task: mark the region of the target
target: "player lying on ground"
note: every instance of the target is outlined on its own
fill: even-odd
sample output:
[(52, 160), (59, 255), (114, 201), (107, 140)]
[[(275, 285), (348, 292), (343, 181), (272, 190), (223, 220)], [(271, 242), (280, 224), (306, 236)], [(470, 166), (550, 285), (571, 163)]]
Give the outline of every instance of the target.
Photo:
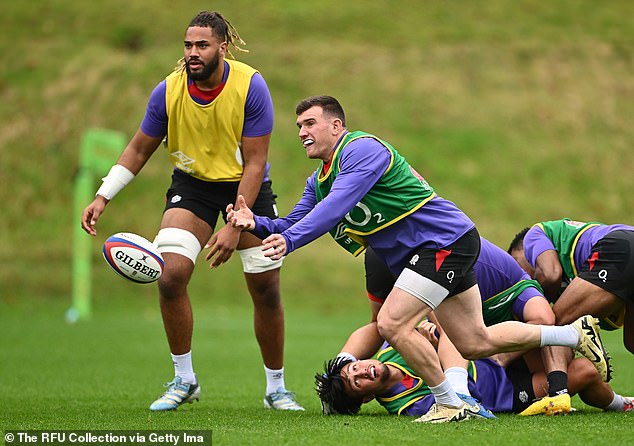
[[(357, 414), (363, 404), (375, 399), (391, 414), (417, 416), (425, 415), (435, 403), (434, 397), (427, 385), (409, 366), (394, 348), (385, 343), (376, 359), (354, 360), (339, 357), (325, 363), (325, 372), (316, 374), (317, 391), (325, 413)], [(481, 401), (482, 406), (495, 412), (521, 412), (535, 400), (546, 395), (547, 382), (539, 352), (535, 350), (507, 365), (490, 358), (469, 361), (467, 365), (468, 381), (466, 386), (451, 382), (458, 392), (464, 392), (460, 397), (468, 399), (468, 393)], [(601, 377), (589, 360), (584, 357), (571, 360), (567, 370), (569, 381), (568, 389), (571, 395), (578, 394), (586, 404), (608, 411), (630, 412), (634, 410), (633, 397), (623, 397), (615, 393), (608, 384), (602, 381)], [(464, 361), (441, 331), (440, 336), (441, 341), (440, 360), (445, 367), (464, 367)], [(429, 323), (418, 330), (438, 346), (436, 327)]]

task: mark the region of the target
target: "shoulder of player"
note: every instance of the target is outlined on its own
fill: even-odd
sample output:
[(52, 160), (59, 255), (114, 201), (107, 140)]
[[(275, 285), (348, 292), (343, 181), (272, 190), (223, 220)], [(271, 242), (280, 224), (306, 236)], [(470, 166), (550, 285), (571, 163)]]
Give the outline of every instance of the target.
[(342, 148), (339, 156), (342, 167), (348, 163), (356, 164), (361, 161), (365, 164), (369, 163), (374, 165), (378, 165), (391, 162), (391, 152), (377, 139), (373, 137), (361, 137), (351, 141)]

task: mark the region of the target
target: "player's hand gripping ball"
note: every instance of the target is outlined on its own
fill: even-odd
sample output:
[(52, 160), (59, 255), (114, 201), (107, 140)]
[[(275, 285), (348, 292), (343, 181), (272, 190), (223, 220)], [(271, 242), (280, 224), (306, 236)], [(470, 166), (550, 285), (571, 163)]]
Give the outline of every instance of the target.
[(164, 266), (164, 261), (161, 255), (153, 244), (146, 239), (136, 234), (124, 232), (120, 232), (109, 237), (105, 242), (103, 246), (103, 255), (106, 261), (115, 272), (127, 279), (137, 283), (150, 283), (155, 281), (161, 276)]

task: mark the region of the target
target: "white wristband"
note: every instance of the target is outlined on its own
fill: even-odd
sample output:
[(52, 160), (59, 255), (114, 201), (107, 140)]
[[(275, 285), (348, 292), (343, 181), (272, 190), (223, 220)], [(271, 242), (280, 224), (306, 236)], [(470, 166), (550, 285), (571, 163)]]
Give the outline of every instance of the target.
[(103, 183), (102, 184), (96, 193), (96, 195), (101, 195), (109, 201), (128, 184), (135, 176), (132, 172), (122, 165), (116, 164), (112, 166), (112, 167), (106, 177), (102, 178)]
[(357, 358), (353, 355), (347, 352), (340, 352), (337, 356), (336, 358), (339, 359), (348, 360), (357, 361)]

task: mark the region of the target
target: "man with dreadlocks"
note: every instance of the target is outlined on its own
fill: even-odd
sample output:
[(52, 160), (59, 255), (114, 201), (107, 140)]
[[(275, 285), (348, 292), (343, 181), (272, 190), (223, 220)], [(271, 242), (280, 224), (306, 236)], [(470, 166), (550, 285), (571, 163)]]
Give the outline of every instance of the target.
[(284, 319), (279, 287), (281, 259), (272, 260), (261, 254), (259, 238), (226, 225), (213, 234), (219, 216), (240, 195), (259, 212), (275, 219), (277, 214), (267, 158), (274, 117), (271, 97), (264, 79), (254, 68), (225, 56), (232, 56), (229, 47), (244, 51), (238, 44), (244, 44), (233, 26), (218, 12), (203, 11), (194, 17), (185, 32), (183, 57), (174, 71), (154, 89), (149, 100), (145, 116), (138, 130), (106, 177), (93, 202), (84, 209), (81, 226), (91, 235), (96, 235), (95, 226), (109, 201), (134, 178), (166, 137), (166, 146), (174, 169), (160, 228), (154, 242), (165, 259), (165, 270), (158, 282), (161, 311), (176, 376), (167, 386), (167, 391), (149, 406), (152, 411), (170, 410), (199, 399), (200, 389), (192, 363), (191, 342), (193, 330), (193, 316), (187, 288), (197, 257), (203, 246), (211, 248), (206, 258), (214, 268), (227, 261), (236, 249), (240, 255), (247, 285), (254, 304), (254, 328), (263, 359), (267, 382), (264, 400), (265, 408), (284, 410), (303, 410), (285, 386), (283, 365)]

